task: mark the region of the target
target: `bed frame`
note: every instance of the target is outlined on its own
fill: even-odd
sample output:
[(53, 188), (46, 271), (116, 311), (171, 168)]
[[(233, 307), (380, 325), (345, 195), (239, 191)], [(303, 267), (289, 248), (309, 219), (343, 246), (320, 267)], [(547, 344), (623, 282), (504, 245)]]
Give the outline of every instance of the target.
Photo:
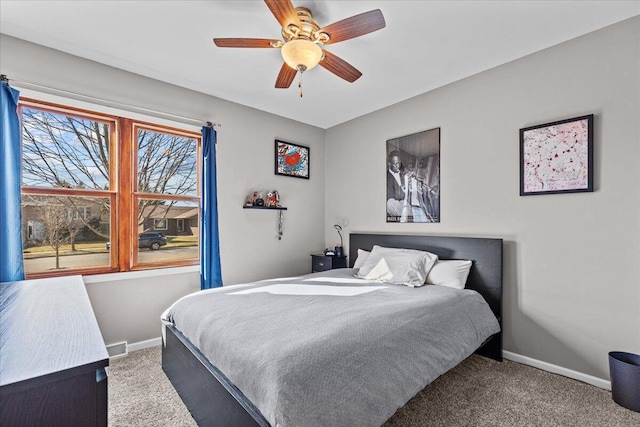
[[(465, 288), (475, 290), (483, 296), (498, 320), (502, 329), (502, 239), (436, 236), (384, 234), (350, 234), (349, 263), (351, 268), (357, 257), (357, 250), (361, 249), (370, 251), (374, 245), (396, 248), (409, 248), (427, 251), (438, 255), (439, 259), (450, 260), (473, 260), (473, 265), (469, 274)], [(502, 331), (491, 337), (487, 342), (478, 349), (475, 353), (502, 362)]]
[[(230, 426), (237, 427), (252, 426), (268, 427), (269, 423), (255, 406), (214, 366), (205, 357), (182, 333), (172, 326), (166, 326), (166, 337), (162, 350), (162, 368), (199, 426)], [(463, 259), (474, 261), (468, 278), (466, 288), (476, 290), (485, 298), (501, 325), (502, 283), (502, 239), (409, 235), (375, 234), (350, 234), (349, 255), (351, 267), (357, 257), (357, 249), (371, 250), (373, 245), (424, 250), (437, 254), (440, 259)], [(502, 333), (500, 332), (488, 339), (475, 353), (502, 361)]]

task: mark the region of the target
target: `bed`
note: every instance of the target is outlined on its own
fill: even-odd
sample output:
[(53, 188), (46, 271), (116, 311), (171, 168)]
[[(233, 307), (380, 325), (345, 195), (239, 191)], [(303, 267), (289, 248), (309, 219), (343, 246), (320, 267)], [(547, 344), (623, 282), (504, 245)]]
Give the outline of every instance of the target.
[(380, 234), (350, 234), (350, 268), (354, 265), (359, 249), (369, 251), (376, 245), (392, 248), (410, 248), (434, 253), (442, 260), (473, 260), (464, 291), (437, 286), (410, 287), (377, 283), (355, 278), (356, 268), (342, 269), (290, 278), (282, 278), (200, 292), (177, 301), (164, 315), (163, 369), (198, 424), (204, 426), (380, 425), (422, 388), (474, 352), (501, 361), (502, 239)]

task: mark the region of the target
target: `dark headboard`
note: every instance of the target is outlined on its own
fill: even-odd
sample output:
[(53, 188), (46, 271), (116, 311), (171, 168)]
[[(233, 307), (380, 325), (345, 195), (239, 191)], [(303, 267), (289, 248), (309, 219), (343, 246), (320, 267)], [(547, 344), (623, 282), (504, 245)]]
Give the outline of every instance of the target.
[[(502, 329), (502, 239), (413, 235), (383, 234), (350, 234), (349, 253), (349, 264), (351, 268), (357, 257), (357, 249), (370, 251), (374, 245), (397, 248), (405, 248), (422, 250), (437, 254), (439, 259), (462, 260), (472, 260), (473, 264), (465, 288), (475, 290), (483, 296), (499, 321)], [(502, 361), (502, 332), (494, 336), (476, 352), (481, 355)]]

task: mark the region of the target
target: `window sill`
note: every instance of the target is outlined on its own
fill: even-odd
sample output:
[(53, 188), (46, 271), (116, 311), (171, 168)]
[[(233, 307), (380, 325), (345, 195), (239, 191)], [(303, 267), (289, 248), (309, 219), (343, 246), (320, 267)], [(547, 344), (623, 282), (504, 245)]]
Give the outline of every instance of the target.
[(101, 274), (87, 276), (83, 276), (84, 283), (87, 284), (108, 282), (144, 278), (189, 273), (200, 271), (200, 265), (193, 265), (191, 266), (155, 269), (136, 271)]

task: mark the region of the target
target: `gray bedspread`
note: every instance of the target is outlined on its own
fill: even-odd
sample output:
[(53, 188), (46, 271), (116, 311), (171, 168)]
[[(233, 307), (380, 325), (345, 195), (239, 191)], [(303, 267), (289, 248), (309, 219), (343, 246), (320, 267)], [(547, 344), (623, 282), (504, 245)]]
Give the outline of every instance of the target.
[(499, 331), (498, 322), (482, 297), (477, 292), (430, 285), (417, 288), (368, 282), (354, 278), (354, 269), (341, 269), (299, 277), (263, 281), (248, 285), (235, 285), (197, 293), (180, 299), (163, 314), (163, 321), (174, 324), (213, 364), (231, 380), (262, 413), (272, 426), (379, 426), (425, 386), (472, 354), (488, 337)]

